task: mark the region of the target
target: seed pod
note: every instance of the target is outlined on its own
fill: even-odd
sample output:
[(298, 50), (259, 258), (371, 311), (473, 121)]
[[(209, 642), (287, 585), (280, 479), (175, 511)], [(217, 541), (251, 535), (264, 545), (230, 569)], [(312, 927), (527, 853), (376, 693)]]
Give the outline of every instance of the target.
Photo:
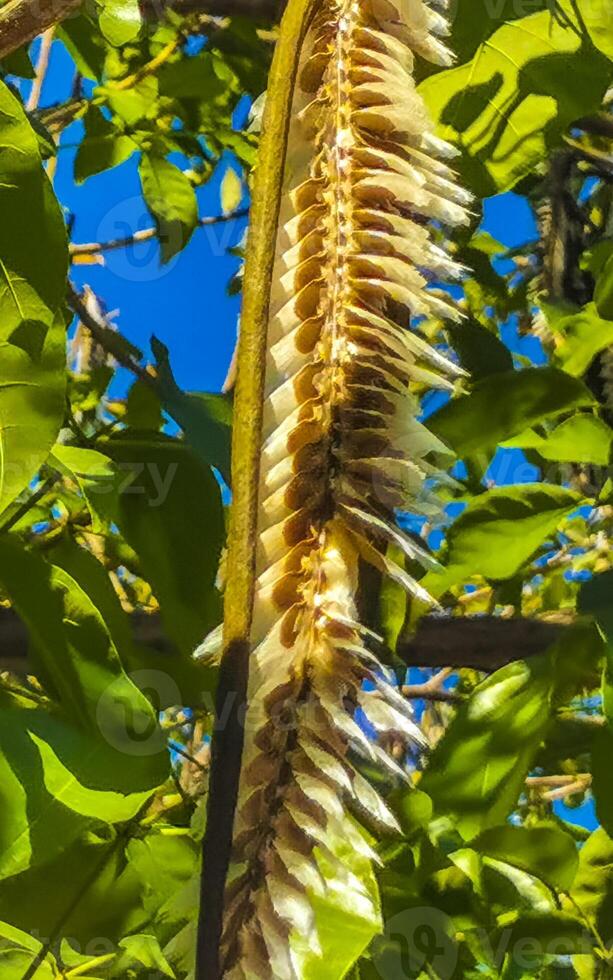
[(418, 422), (419, 406), (409, 387), (413, 381), (449, 388), (459, 369), (411, 329), (411, 319), (429, 315), (457, 318), (456, 307), (429, 283), (457, 276), (461, 270), (433, 240), (429, 222), (464, 224), (469, 196), (456, 185), (447, 161), (453, 150), (435, 137), (413, 76), (415, 54), (445, 65), (452, 60), (439, 36), (447, 31), (436, 0), (318, 0), (299, 54), (284, 170), (274, 265), (271, 279), (258, 495), (256, 571), (245, 739), (221, 944), (222, 974), (235, 980), (300, 978), (302, 966), (289, 938), (295, 929), (312, 949), (318, 943), (310, 897), (325, 889), (313, 851), (324, 853), (358, 908), (367, 908), (370, 898), (338, 856), (338, 839), (375, 858), (345, 804), (351, 797), (366, 821), (386, 830), (396, 829), (395, 818), (352, 762), (360, 754), (398, 774), (403, 770), (366, 730), (420, 745), (423, 740), (406, 704), (377, 663), (355, 609), (360, 557), (424, 600), (428, 598), (407, 572), (388, 557), (388, 543), (395, 543), (411, 560), (432, 561), (395, 523), (397, 508), (419, 511), (427, 499), (422, 483), (434, 475), (437, 454), (445, 448)]

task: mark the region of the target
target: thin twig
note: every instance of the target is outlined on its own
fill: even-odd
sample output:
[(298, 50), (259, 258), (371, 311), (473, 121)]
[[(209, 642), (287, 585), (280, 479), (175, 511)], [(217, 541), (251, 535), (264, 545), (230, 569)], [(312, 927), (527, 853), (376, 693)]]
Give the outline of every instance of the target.
[(446, 689), (444, 683), (454, 671), (450, 668), (444, 668), (438, 672), (428, 681), (420, 684), (412, 685), (404, 685), (402, 688), (402, 694), (409, 699), (422, 699), (430, 701), (453, 703), (456, 704), (464, 700), (464, 696), (459, 691)]
[(116, 81), (107, 82), (107, 86), (114, 91), (122, 91), (130, 88), (136, 85), (145, 78), (153, 74), (173, 55), (184, 41), (183, 33), (179, 33), (176, 37), (171, 40), (155, 57), (135, 71), (134, 73)]
[(156, 385), (156, 379), (149, 371), (138, 362), (135, 355), (141, 353), (103, 319), (94, 316), (73, 284), (69, 282), (68, 286), (67, 301), (69, 306), (100, 345), (122, 366), (128, 369), (146, 384), (155, 389)]
[(51, 477), (45, 481), (41, 485), (32, 495), (14, 510), (0, 526), (0, 534), (4, 533), (12, 529), (45, 495), (48, 491), (52, 489), (56, 482), (56, 477)]
[[(158, 229), (154, 226), (126, 236), (104, 242), (78, 243), (71, 243), (69, 247), (71, 257), (98, 254), (104, 252), (122, 249), (154, 239), (158, 236)], [(233, 212), (227, 215), (209, 216), (204, 216), (200, 218), (198, 223), (199, 227), (205, 227), (247, 217), (250, 211), (245, 208)]]
[(585, 792), (592, 785), (592, 775), (588, 773), (555, 775), (532, 777), (526, 778), (526, 786), (530, 789), (538, 790), (545, 789), (540, 798), (546, 802), (552, 802), (564, 799), (572, 795)]
[(36, 67), (36, 73), (26, 105), (27, 112), (32, 112), (37, 108), (40, 102), (43, 87), (49, 65), (50, 55), (56, 27), (52, 26), (42, 34), (40, 50)]

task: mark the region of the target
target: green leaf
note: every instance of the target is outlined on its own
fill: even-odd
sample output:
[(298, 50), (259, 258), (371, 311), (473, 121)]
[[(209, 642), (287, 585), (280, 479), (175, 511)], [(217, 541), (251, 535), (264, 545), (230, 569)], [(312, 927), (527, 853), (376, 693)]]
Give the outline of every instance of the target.
[(124, 951), (124, 955), (120, 957), (120, 961), (114, 965), (114, 970), (127, 970), (136, 963), (154, 971), (156, 975), (168, 976), (173, 978), (177, 976), (163, 954), (156, 936), (145, 934), (135, 934), (121, 940), (119, 946)]
[(459, 146), (463, 152), (460, 170), (466, 184), (480, 197), (509, 190), (523, 177), (533, 172), (559, 142), (573, 121), (599, 109), (611, 77), (611, 64), (579, 30), (564, 26), (547, 10), (502, 25), (491, 38), (486, 38), (468, 64), (436, 74), (421, 84), (420, 90), (438, 126), (438, 134)]
[(132, 818), (169, 773), (166, 745), (151, 705), (124, 671), (100, 613), (80, 584), (61, 568), (48, 565), (36, 554), (25, 550), (21, 544), (6, 537), (0, 541), (0, 579), (4, 593), (10, 597), (30, 634), (38, 674), (46, 682), (49, 694), (60, 702), (61, 710), (4, 694), (0, 706), (0, 848), (2, 877), (18, 874), (33, 864), (47, 861), (89, 826), (104, 821), (112, 823)]
[(594, 295), (594, 299), (597, 311), (599, 316), (607, 320), (613, 320), (613, 256), (610, 256), (600, 273), (597, 280)]
[(192, 57), (185, 57), (163, 67), (159, 75), (160, 95), (180, 99), (193, 99), (211, 101), (224, 92), (226, 86), (222, 79), (216, 74), (214, 67), (214, 60), (209, 50)]
[[(493, 939), (496, 945), (503, 935), (508, 942), (509, 955), (508, 976), (513, 976), (513, 965), (528, 967), (524, 976), (534, 976), (545, 959), (550, 955), (566, 956), (582, 953), (593, 945), (594, 941), (585, 923), (575, 915), (560, 911), (554, 911), (544, 914), (523, 912), (510, 922), (505, 922)], [(529, 943), (529, 956), (527, 964), (526, 949), (522, 941)]]
[(141, 29), (142, 19), (138, 0), (100, 0), (103, 9), (99, 16), (100, 30), (108, 42), (114, 46), (120, 46), (134, 40), (138, 35)]
[(593, 617), (606, 641), (602, 682), (602, 708), (607, 725), (596, 733), (592, 746), (592, 761), (593, 791), (598, 819), (601, 824), (609, 834), (613, 834), (613, 780), (611, 776), (611, 761), (613, 750), (613, 569), (595, 576), (582, 585), (578, 601), (578, 611)]
[(73, 59), (78, 70), (84, 77), (97, 81), (102, 77), (106, 52), (104, 42), (93, 22), (84, 15), (72, 16), (56, 26), (56, 37), (62, 41)]
[(109, 121), (104, 117), (98, 106), (91, 106), (84, 117), (85, 137), (80, 143), (75, 157), (74, 168), (75, 181), (80, 184), (91, 176), (120, 165), (132, 156), (138, 150), (138, 146), (130, 136), (123, 134)]
[(453, 12), (452, 29), (450, 45), (459, 63), (463, 65), (471, 59), (477, 50), (499, 27), (508, 22), (522, 18), (528, 13), (535, 13), (540, 9), (547, 9), (549, 0), (529, 0), (528, 4), (519, 3), (515, 0), (500, 0), (495, 4), (479, 7), (470, 0), (458, 0)]
[(447, 534), (448, 564), (442, 571), (428, 573), (422, 584), (438, 595), (451, 584), (468, 576), (478, 574), (495, 581), (510, 579), (529, 561), (538, 549), (556, 530), (564, 518), (578, 507), (582, 499), (580, 495), (562, 487), (544, 484), (527, 484), (495, 488), (473, 498), (466, 509), (451, 526)]
[[(40, 353), (31, 353), (5, 340), (0, 340), (0, 512), (4, 510), (30, 482), (46, 459), (57, 437), (63, 421), (65, 406), (66, 367), (65, 328), (62, 318), (47, 331)], [(29, 330), (32, 347), (39, 337)]]
[(127, 541), (138, 554), (143, 572), (160, 602), (162, 617), (169, 636), (185, 655), (190, 655), (201, 640), (220, 620), (220, 597), (215, 585), (224, 532), (223, 510), (219, 486), (209, 467), (204, 466), (185, 444), (164, 436), (144, 438), (126, 432), (105, 442), (104, 449), (113, 460), (133, 470), (134, 476), (129, 488), (121, 495), (118, 524)]
[(240, 204), (243, 196), (243, 187), (241, 178), (232, 167), (228, 167), (225, 172), (221, 185), (220, 194), (222, 211), (226, 216), (234, 212)]
[(206, 669), (192, 658), (176, 650), (168, 650), (137, 643), (132, 631), (132, 624), (123, 609), (116, 591), (105, 568), (92, 554), (65, 537), (50, 552), (50, 560), (64, 569), (91, 595), (95, 595), (96, 605), (102, 616), (124, 669), (129, 675), (131, 680), (150, 698), (154, 694), (156, 707), (160, 710), (166, 710), (180, 704), (187, 707), (200, 707), (202, 690), (214, 690), (217, 675), (213, 669)]
[(1, 63), (3, 72), (23, 78), (29, 79), (33, 79), (36, 74), (25, 46), (7, 54), (2, 58)]
[(471, 846), (480, 853), (496, 860), (508, 863), (542, 880), (551, 888), (558, 891), (568, 891), (572, 884), (578, 867), (578, 855), (576, 846), (572, 837), (560, 829), (555, 823), (521, 827), (508, 824), (487, 829), (472, 842)]
[(207, 464), (215, 467), (222, 475), (226, 483), (230, 485), (232, 404), (228, 396), (202, 392), (190, 393), (182, 391), (176, 383), (169, 360), (168, 349), (154, 336), (150, 342), (156, 361), (158, 376), (158, 386), (165, 408), (182, 428), (187, 440), (197, 455)]
[(100, 86), (95, 90), (94, 95), (105, 100), (112, 111), (130, 129), (138, 128), (139, 124), (143, 122), (143, 129), (151, 130), (150, 121), (158, 117), (160, 109), (158, 98), (158, 81), (155, 75), (147, 75), (127, 89), (120, 89), (115, 87), (110, 83), (106, 86)]
[(319, 869), (327, 885), (325, 895), (311, 895), (322, 952), (321, 956), (295, 934), (290, 941), (301, 962), (300, 976), (307, 980), (335, 980), (346, 975), (348, 970), (358, 959), (381, 929), (377, 883), (370, 862), (353, 849), (350, 842), (338, 840), (334, 842), (334, 853), (361, 884), (359, 892), (347, 881), (339, 880), (336, 862), (329, 859), (322, 853), (316, 853)]
[(562, 341), (556, 349), (554, 359), (568, 374), (579, 377), (585, 373), (596, 355), (613, 344), (613, 322), (599, 316), (595, 303), (590, 303), (581, 312), (557, 319), (554, 329), (562, 335)]
[(465, 457), (482, 451), (489, 452), (496, 446), (537, 423), (575, 409), (594, 406), (594, 398), (585, 385), (556, 368), (543, 367), (496, 374), (478, 383), (470, 394), (454, 399), (428, 420), (428, 427), (460, 456)]
[(611, 452), (611, 443), (613, 439), (613, 431), (605, 422), (595, 416), (586, 414), (578, 414), (563, 422), (546, 435), (541, 435), (533, 430), (529, 430), (504, 443), (508, 447), (518, 447), (526, 449), (536, 449), (544, 459), (563, 462), (591, 464), (605, 466), (609, 463)]
[(162, 261), (167, 262), (185, 247), (198, 223), (198, 208), (195, 192), (189, 180), (181, 170), (163, 157), (151, 154), (143, 154), (139, 169), (144, 198), (157, 226), (162, 253)]
[(593, 627), (577, 625), (566, 633), (546, 654), (533, 657), (528, 661), (517, 661), (493, 673), (478, 685), (467, 700), (461, 703), (445, 735), (436, 746), (419, 787), (432, 798), (436, 816), (446, 816), (465, 839), (470, 840), (486, 829), (504, 823), (514, 809), (525, 788), (525, 778), (533, 766), (541, 745), (551, 727), (558, 705), (565, 704), (585, 688), (587, 677), (592, 673), (601, 653)]
[[(0, 540), (0, 582), (28, 628), (38, 669), (50, 689), (49, 693), (58, 697), (66, 714), (77, 724), (99, 736), (102, 731), (108, 742), (130, 754), (132, 732), (144, 732), (156, 742), (158, 755), (164, 746), (154, 732), (158, 721), (149, 703), (126, 675), (95, 601), (63, 568), (49, 566), (38, 554), (26, 550), (19, 541), (6, 537)], [(126, 721), (127, 710), (131, 717)]]
[[(43, 863), (37, 863), (20, 874), (0, 882), (0, 914), (22, 929), (43, 937), (69, 936), (74, 944), (84, 949), (106, 952), (123, 937), (144, 927), (149, 919), (142, 907), (143, 884), (126, 860), (121, 830), (118, 835), (112, 828), (100, 824), (78, 840), (58, 839), (59, 852)], [(49, 844), (53, 834), (61, 834), (61, 828), (49, 826), (43, 842)]]
[(600, 929), (608, 942), (610, 925), (613, 917), (613, 841), (603, 828), (597, 828), (580, 850), (579, 867), (570, 894), (588, 920)]
[(38, 349), (63, 299), (68, 263), (66, 232), (60, 208), (42, 166), (38, 140), (21, 105), (4, 83), (0, 81), (0, 143), (2, 150), (0, 157), (0, 263), (0, 341), (10, 341), (19, 346), (28, 346), (17, 334), (31, 324), (39, 334)]
[(448, 328), (452, 344), (460, 359), (461, 364), (475, 382), (494, 374), (507, 373), (513, 371), (513, 360), (511, 352), (502, 342), (497, 335), (474, 319), (468, 319), (459, 324)]
[(461, 705), (445, 736), (438, 744), (420, 783), (420, 788), (432, 798), (436, 813), (450, 816), (460, 833), (468, 840), (487, 828), (503, 822), (515, 806), (533, 759), (550, 722), (552, 680), (542, 658), (527, 662), (517, 662), (497, 671), (481, 683), (466, 702)]
[(82, 492), (89, 509), (92, 521), (92, 532), (101, 534), (116, 517), (119, 488), (124, 479), (114, 466), (109, 458), (97, 451), (57, 443), (51, 454), (50, 462), (58, 467), (60, 471), (74, 480)]
[(138, 379), (132, 386), (128, 393), (125, 415), (122, 420), (131, 428), (143, 430), (149, 429), (155, 432), (163, 426), (163, 417), (159, 398), (156, 392), (142, 380)]

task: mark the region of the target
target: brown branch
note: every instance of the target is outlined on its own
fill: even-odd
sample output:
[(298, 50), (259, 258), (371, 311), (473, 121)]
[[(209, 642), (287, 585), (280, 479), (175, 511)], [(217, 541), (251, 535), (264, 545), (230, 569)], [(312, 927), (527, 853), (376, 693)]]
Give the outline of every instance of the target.
[[(150, 227), (127, 236), (103, 242), (81, 243), (71, 243), (69, 247), (71, 257), (98, 254), (104, 252), (126, 248), (154, 239), (158, 236), (158, 228)], [(199, 218), (199, 227), (206, 227), (233, 220), (248, 217), (249, 209), (242, 209), (226, 215), (206, 216)]]
[(421, 699), (429, 701), (444, 702), (456, 704), (465, 699), (459, 691), (446, 689), (444, 683), (454, 671), (450, 668), (444, 668), (426, 682), (420, 684), (410, 685), (404, 685), (402, 688), (402, 694), (408, 699)]
[[(528, 658), (542, 652), (568, 628), (565, 624), (552, 623), (529, 619), (505, 619), (490, 617), (441, 617), (422, 618), (415, 637), (399, 645), (399, 653), (410, 666), (453, 668), (470, 668), (491, 672), (511, 662)], [(11, 610), (0, 607), (0, 669), (11, 669), (8, 664), (25, 657), (27, 649), (27, 636), (16, 614)], [(139, 643), (161, 653), (169, 653), (171, 649), (158, 616), (136, 611), (130, 617)], [(432, 681), (427, 681), (425, 685), (407, 685), (408, 696), (424, 697), (424, 687), (433, 693)], [(446, 700), (458, 700), (460, 696), (448, 690)], [(441, 675), (436, 675), (435, 682), (441, 684)]]
[(141, 352), (108, 324), (104, 318), (95, 314), (88, 306), (87, 301), (76, 289), (73, 284), (69, 282), (67, 297), (68, 305), (102, 348), (108, 353), (122, 366), (128, 369), (142, 381), (151, 387), (156, 388), (156, 379), (148, 370), (139, 363)]
[(12, 52), (63, 20), (73, 13), (81, 6), (82, 0), (11, 0), (0, 8), (0, 60)]
[(526, 659), (542, 653), (558, 639), (567, 627), (564, 623), (520, 618), (506, 619), (492, 616), (462, 617), (433, 616), (422, 619), (415, 637), (400, 640), (397, 647), (398, 656), (409, 666), (467, 668), (491, 672), (520, 659)]
[(535, 777), (528, 777), (525, 782), (527, 788), (538, 792), (545, 790), (540, 797), (544, 802), (552, 802), (564, 799), (572, 795), (585, 792), (592, 786), (592, 776), (589, 772), (570, 775), (555, 775)]

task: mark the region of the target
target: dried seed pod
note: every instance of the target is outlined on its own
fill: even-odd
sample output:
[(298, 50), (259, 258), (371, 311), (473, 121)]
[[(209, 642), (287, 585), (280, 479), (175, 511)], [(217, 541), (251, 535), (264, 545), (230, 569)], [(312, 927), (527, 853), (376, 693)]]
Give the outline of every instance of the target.
[(378, 732), (419, 744), (422, 738), (402, 697), (387, 680), (367, 644), (355, 607), (359, 558), (369, 561), (423, 599), (421, 587), (386, 555), (389, 541), (427, 565), (431, 558), (396, 526), (395, 508), (420, 510), (423, 484), (434, 473), (433, 460), (442, 447), (417, 420), (418, 404), (408, 390), (412, 380), (448, 388), (459, 369), (410, 329), (411, 316), (458, 316), (454, 306), (428, 283), (461, 271), (434, 242), (427, 222), (464, 223), (469, 196), (457, 186), (446, 161), (452, 149), (435, 137), (413, 77), (414, 54), (447, 65), (451, 59), (439, 36), (447, 30), (436, 0), (319, 0), (302, 44), (293, 99), (270, 297), (259, 485), (256, 573), (246, 732), (221, 946), (222, 974), (235, 980), (299, 979), (302, 969), (289, 937), (295, 929), (316, 949), (317, 939), (310, 895), (326, 889), (312, 851), (317, 847), (337, 869), (358, 908), (370, 902), (360, 882), (339, 862), (335, 840), (349, 840), (361, 853), (375, 856), (344, 805), (353, 796), (365, 818), (384, 828), (395, 829), (394, 816), (351, 762), (357, 752), (399, 774), (402, 768), (364, 730), (360, 715)]

